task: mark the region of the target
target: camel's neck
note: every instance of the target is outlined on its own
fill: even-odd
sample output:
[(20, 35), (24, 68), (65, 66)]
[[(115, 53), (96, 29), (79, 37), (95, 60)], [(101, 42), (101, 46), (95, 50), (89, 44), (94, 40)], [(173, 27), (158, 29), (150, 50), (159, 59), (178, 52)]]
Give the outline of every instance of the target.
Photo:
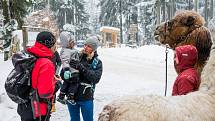
[(215, 58), (215, 45), (213, 45), (210, 55), (209, 59), (204, 68), (203, 69), (202, 73), (201, 74), (201, 82), (199, 91), (200, 90), (210, 90), (215, 89), (215, 60), (214, 62)]

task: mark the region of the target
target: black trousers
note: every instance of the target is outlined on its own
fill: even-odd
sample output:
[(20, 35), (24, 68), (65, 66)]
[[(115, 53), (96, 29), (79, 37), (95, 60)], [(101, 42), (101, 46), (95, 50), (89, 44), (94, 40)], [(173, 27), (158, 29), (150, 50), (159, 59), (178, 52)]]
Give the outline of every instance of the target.
[[(41, 116), (41, 121), (49, 121), (50, 117), (46, 117), (48, 118), (45, 120), (46, 116)], [(40, 121), (38, 117), (37, 119), (22, 120), (21, 118), (21, 121)]]
[[(22, 104), (18, 104), (18, 106), (17, 111), (21, 118), (21, 121), (39, 121), (39, 118), (35, 119), (34, 120), (33, 115), (32, 108), (30, 102), (28, 103)], [(41, 116), (41, 121), (45, 121), (49, 121), (50, 117), (51, 116), (47, 116), (47, 119), (46, 116)], [(45, 119), (46, 117), (46, 120)]]
[(72, 93), (74, 94), (77, 93), (78, 89), (79, 83), (70, 83), (66, 81), (64, 81), (60, 91), (67, 94)]

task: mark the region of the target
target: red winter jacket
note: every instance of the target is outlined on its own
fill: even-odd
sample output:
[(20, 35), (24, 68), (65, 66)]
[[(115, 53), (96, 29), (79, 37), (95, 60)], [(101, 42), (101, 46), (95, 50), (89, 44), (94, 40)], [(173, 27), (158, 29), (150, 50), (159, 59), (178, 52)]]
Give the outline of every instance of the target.
[[(27, 48), (27, 51), (33, 54), (38, 57), (39, 57), (36, 62), (32, 72), (32, 87), (36, 89), (36, 88), (38, 89), (38, 93), (40, 98), (52, 99), (53, 97), (55, 86), (56, 80), (54, 79), (55, 69), (53, 62), (51, 60), (54, 56), (53, 52), (45, 46), (37, 42), (36, 42), (34, 46), (29, 48)], [(40, 114), (44, 116), (47, 112), (47, 103), (41, 102), (40, 103), (40, 113), (39, 110), (35, 109), (35, 114), (34, 114), (37, 118), (39, 115)]]
[(176, 48), (175, 51), (175, 56), (174, 60), (175, 68), (178, 73), (178, 76), (175, 81), (173, 87), (172, 94), (173, 96), (180, 95), (185, 95), (190, 92), (197, 91), (199, 87), (200, 83), (200, 76), (197, 71), (194, 67), (195, 63), (197, 62), (198, 56), (197, 50), (194, 46), (190, 45), (184, 45), (186, 46), (181, 46)]

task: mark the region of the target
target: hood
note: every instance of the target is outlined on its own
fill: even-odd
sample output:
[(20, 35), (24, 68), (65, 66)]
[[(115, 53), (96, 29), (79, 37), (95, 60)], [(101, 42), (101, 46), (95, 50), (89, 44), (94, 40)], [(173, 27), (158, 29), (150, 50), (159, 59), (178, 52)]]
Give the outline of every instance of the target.
[(53, 52), (48, 48), (45, 46), (37, 42), (35, 42), (35, 45), (31, 47), (27, 48), (27, 51), (38, 57), (43, 57), (52, 59), (54, 56)]
[(177, 58), (178, 62), (176, 62), (175, 67), (177, 71), (178, 69), (179, 73), (189, 68), (193, 68), (197, 61), (198, 57), (198, 53), (196, 47), (195, 47), (191, 45), (187, 45), (183, 46), (180, 46), (175, 49), (175, 58)]
[(72, 40), (74, 41), (74, 37), (72, 36), (70, 32), (64, 31), (60, 33), (60, 43), (63, 48), (65, 48), (69, 47), (69, 43), (71, 39)]

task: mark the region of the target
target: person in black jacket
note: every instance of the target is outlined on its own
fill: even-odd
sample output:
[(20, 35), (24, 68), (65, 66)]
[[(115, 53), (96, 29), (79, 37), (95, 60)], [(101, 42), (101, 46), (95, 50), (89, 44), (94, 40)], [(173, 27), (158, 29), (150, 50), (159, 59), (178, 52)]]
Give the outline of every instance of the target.
[[(59, 53), (57, 52), (59, 51), (55, 51), (54, 56), (52, 60), (52, 61), (55, 66), (55, 76), (60, 77), (60, 71), (59, 73), (62, 63)], [(57, 81), (55, 85), (55, 92), (54, 90), (55, 94), (54, 92), (55, 96), (54, 94), (54, 99), (52, 103), (52, 108), (51, 112), (55, 112), (56, 110), (55, 106), (56, 100), (56, 92), (60, 89), (62, 85), (61, 81)]]
[(87, 39), (85, 43), (84, 48), (81, 52), (80, 55), (80, 61), (74, 60), (73, 59), (70, 61), (70, 65), (71, 67), (76, 69), (79, 70), (80, 85), (78, 89), (78, 91), (75, 95), (76, 104), (74, 105), (67, 103), (70, 115), (71, 121), (80, 121), (80, 108), (83, 118), (84, 121), (93, 121), (93, 104), (95, 85), (100, 81), (102, 74), (103, 69), (102, 65), (102, 61), (99, 59), (98, 58), (97, 49), (99, 45), (99, 41), (97, 37), (96, 36), (92, 36)]

